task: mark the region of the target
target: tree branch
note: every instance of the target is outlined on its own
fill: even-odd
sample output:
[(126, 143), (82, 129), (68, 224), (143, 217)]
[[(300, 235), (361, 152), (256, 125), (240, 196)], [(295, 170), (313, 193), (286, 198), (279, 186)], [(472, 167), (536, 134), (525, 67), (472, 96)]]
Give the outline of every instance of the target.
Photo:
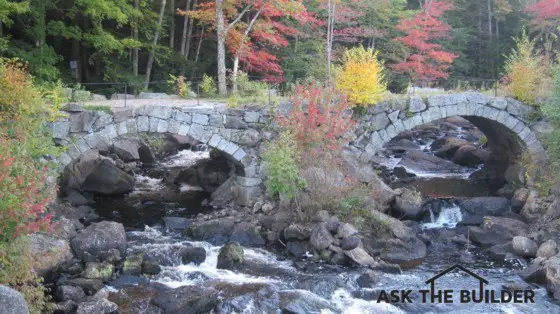
[(268, 1), (264, 1), (262, 5), (257, 12), (253, 17), (250, 22), (244, 34), (246, 36), (248, 36), (249, 33), (257, 19), (264, 9), (265, 5)]
[(233, 21), (226, 27), (225, 32), (226, 33), (232, 28), (233, 28), (234, 25), (239, 22), (244, 15), (246, 13), (254, 6), (252, 5), (247, 5), (243, 10), (234, 21)]

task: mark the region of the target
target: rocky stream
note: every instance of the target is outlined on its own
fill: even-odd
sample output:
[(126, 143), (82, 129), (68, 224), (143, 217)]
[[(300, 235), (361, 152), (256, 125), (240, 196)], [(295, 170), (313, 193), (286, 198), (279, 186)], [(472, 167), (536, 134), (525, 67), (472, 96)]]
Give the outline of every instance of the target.
[[(218, 152), (184, 138), (160, 139), (160, 152), (156, 153), (137, 138), (122, 139), (94, 156), (83, 156), (76, 169), (86, 173), (85, 162), (95, 160), (96, 176), (111, 176), (113, 185), (109, 186), (94, 176), (80, 183), (82, 190), (74, 189), (80, 179), (77, 171), (62, 178), (63, 202), (57, 205), (59, 240), (33, 238), (39, 252), (44, 245), (58, 245), (62, 248), (56, 261), (42, 266), (59, 271), (44, 273), (57, 305), (56, 313), (389, 313), (558, 313), (560, 308), (547, 289), (548, 274), (543, 274), (543, 262), (554, 258), (558, 251), (554, 239), (538, 245), (542, 239), (527, 238), (531, 231), (526, 219), (533, 202), (531, 192), (524, 188), (515, 167), (494, 161), (483, 134), (462, 118), (449, 118), (402, 134), (386, 146), (373, 163), (384, 182), (379, 182), (391, 195), (387, 212), (375, 214), (386, 224), (387, 235), (369, 236), (321, 210), (309, 224), (300, 223), (281, 204), (262, 199), (256, 200), (252, 207), (238, 207), (231, 203), (217, 204), (214, 196), (236, 171), (234, 164)], [(422, 302), (419, 290), (429, 288), (427, 280), (454, 264), (459, 264), (487, 280), (486, 290), (533, 290), (535, 303), (461, 303), (456, 294), (453, 303)], [(437, 284), (442, 289), (476, 289), (479, 283), (462, 272), (452, 272), (440, 278)], [(382, 291), (413, 289), (409, 303), (377, 302)], [(539, 263), (529, 261), (536, 256)]]

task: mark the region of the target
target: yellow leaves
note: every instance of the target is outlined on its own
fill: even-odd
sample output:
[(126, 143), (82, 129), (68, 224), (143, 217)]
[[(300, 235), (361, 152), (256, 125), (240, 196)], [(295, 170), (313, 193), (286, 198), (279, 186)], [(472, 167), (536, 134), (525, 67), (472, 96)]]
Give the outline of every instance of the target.
[(347, 50), (344, 54), (342, 60), (343, 64), (337, 69), (336, 84), (339, 89), (348, 96), (349, 101), (361, 106), (365, 106), (374, 104), (380, 101), (387, 89), (384, 81), (383, 66), (377, 57), (377, 53), (370, 49), (366, 49), (361, 46)]

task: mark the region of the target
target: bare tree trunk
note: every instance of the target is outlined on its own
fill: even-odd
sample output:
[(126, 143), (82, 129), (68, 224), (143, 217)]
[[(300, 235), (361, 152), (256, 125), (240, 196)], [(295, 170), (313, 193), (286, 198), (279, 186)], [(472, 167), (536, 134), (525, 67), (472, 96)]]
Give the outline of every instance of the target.
[(169, 47), (173, 49), (175, 45), (174, 46), (175, 34), (175, 0), (170, 0), (170, 7), (169, 5), (171, 15), (170, 20), (169, 41)]
[(493, 34), (492, 33), (492, 19), (493, 15), (492, 10), (492, 0), (487, 0), (488, 19), (488, 32), (490, 41), (492, 41)]
[[(188, 28), (189, 18), (186, 14), (184, 17), (184, 19), (182, 35), (180, 51), (183, 56), (185, 55), (185, 45), (187, 38), (187, 30)], [(190, 8), (191, 0), (187, 0), (185, 11), (188, 11)]]
[[(188, 60), (190, 53), (190, 48), (192, 40), (192, 35), (194, 24), (194, 19), (190, 19), (189, 22), (187, 38), (185, 46), (185, 51), (184, 55), (186, 60)], [(194, 2), (193, 7), (197, 6), (198, 2), (198, 0), (194, 0)]]
[[(239, 64), (240, 53), (241, 52), (237, 51), (234, 58), (233, 70), (232, 72), (233, 94), (237, 94), (238, 91), (237, 80)], [(264, 1), (262, 5), (256, 13), (252, 18), (244, 33), (244, 40), (248, 40), (248, 37), (251, 30), (259, 16), (262, 12), (263, 11), (267, 1)]]
[[(133, 48), (132, 51), (132, 60), (133, 76), (138, 76), (138, 72), (139, 54), (139, 49), (137, 48)], [(137, 41), (138, 41), (139, 37), (138, 28), (138, 21), (135, 21), (136, 25), (133, 28), (133, 39)], [(139, 8), (139, 0), (134, 0), (134, 7), (137, 11)]]
[(224, 22), (223, 5), (223, 0), (216, 0), (216, 17), (217, 39), (217, 52), (218, 74), (218, 92), (220, 96), (226, 96), (227, 94), (226, 76), (225, 43), (226, 30)]
[(156, 47), (158, 41), (161, 28), (163, 21), (164, 14), (165, 12), (166, 0), (161, 0), (161, 5), (159, 14), (157, 27), (152, 44), (151, 50), (149, 56), (147, 65), (145, 78), (144, 89), (148, 89), (154, 58), (154, 51)]
[(327, 28), (328, 26), (327, 33), (327, 68), (328, 66), (327, 72), (329, 82), (331, 79), (331, 73), (332, 53), (332, 49), (334, 37), (333, 33), (334, 29), (335, 16), (336, 8), (336, 0), (328, 0), (328, 23)]
[(201, 29), (199, 41), (197, 47), (195, 59), (195, 63), (197, 63), (199, 59), (200, 52), (202, 43), (203, 41), (204, 33), (204, 29)]

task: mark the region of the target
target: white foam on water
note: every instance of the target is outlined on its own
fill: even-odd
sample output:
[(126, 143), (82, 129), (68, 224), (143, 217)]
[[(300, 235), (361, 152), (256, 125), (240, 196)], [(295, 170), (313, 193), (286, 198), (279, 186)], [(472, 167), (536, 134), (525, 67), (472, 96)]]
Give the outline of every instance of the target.
[(185, 183), (182, 183), (179, 189), (181, 192), (198, 191), (203, 191), (202, 187), (196, 186), (192, 186)]
[(135, 177), (136, 182), (135, 185), (135, 192), (144, 190), (149, 190), (153, 191), (156, 190), (160, 190), (164, 188), (163, 179), (152, 178), (152, 177), (137, 174)]
[(167, 167), (188, 167), (194, 165), (198, 161), (204, 159), (209, 159), (210, 156), (208, 151), (194, 151), (186, 149), (180, 151), (176, 154), (167, 158), (166, 160), (161, 163), (162, 166)]
[(433, 218), (433, 214), (430, 215), (432, 222), (423, 224), (422, 227), (424, 229), (448, 228), (453, 228), (463, 219), (462, 214), (460, 208), (456, 205), (449, 207), (443, 207), (438, 217), (434, 222)]
[(340, 313), (350, 314), (359, 313), (406, 313), (398, 308), (390, 304), (383, 302), (378, 303), (374, 301), (368, 301), (352, 297), (351, 293), (344, 289), (338, 289), (332, 294), (331, 300), (340, 311)]

